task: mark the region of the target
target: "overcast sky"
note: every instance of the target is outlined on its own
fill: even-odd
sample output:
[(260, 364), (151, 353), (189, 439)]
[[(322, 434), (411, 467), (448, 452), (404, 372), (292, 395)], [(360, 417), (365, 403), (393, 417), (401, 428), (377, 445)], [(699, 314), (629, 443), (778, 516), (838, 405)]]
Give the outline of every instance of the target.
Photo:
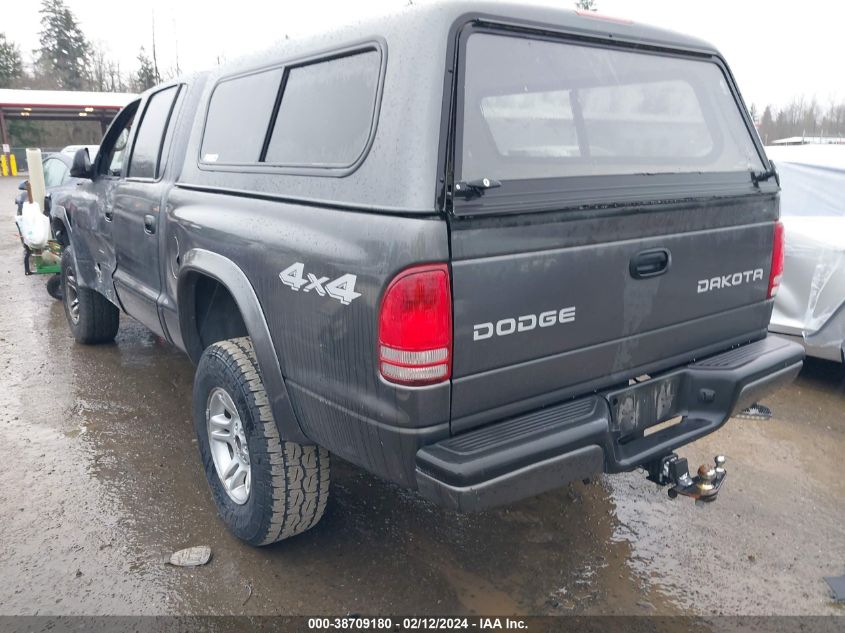
[[(714, 43), (725, 54), (747, 103), (785, 105), (796, 95), (815, 96), (824, 107), (834, 98), (845, 99), (845, 74), (841, 68), (845, 55), (845, 3), (834, 0), (818, 0), (812, 3), (778, 2), (771, 0), (596, 0), (600, 12), (691, 34)], [(159, 68), (175, 67), (177, 55), (183, 72), (213, 67), (219, 58), (230, 59), (264, 48), (287, 35), (295, 37), (368, 16), (401, 9), (409, 0), (240, 0), (231, 3), (212, 0), (139, 0), (113, 3), (100, 0), (67, 0), (89, 39), (99, 43), (120, 61), (122, 69), (135, 69), (139, 46), (150, 50), (154, 14)], [(18, 42), (26, 58), (38, 44), (39, 0), (25, 0), (5, 9), (1, 28), (9, 38)], [(572, 9), (575, 0), (537, 0), (541, 3)]]

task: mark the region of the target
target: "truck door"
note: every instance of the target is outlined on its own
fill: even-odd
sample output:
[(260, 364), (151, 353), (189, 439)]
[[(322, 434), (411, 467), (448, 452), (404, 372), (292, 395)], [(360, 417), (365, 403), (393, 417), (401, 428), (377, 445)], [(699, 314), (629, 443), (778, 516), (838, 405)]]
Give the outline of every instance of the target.
[(83, 285), (99, 292), (115, 303), (116, 299), (111, 277), (115, 264), (115, 259), (112, 230), (113, 224), (113, 198), (124, 171), (125, 153), (140, 99), (127, 105), (117, 116), (104, 136), (97, 156), (93, 163), (94, 174), (91, 180), (80, 180), (73, 195), (67, 202), (67, 210), (73, 236), (72, 241), (77, 262), (77, 272)]
[(122, 180), (115, 191), (113, 209), (113, 231), (116, 260), (116, 267), (113, 277), (115, 291), (125, 311), (159, 335), (164, 335), (157, 308), (157, 300), (161, 290), (159, 263), (159, 220), (165, 184), (162, 178), (167, 158), (177, 102), (181, 86), (173, 84), (149, 96), (141, 112), (126, 172), (126, 178)]

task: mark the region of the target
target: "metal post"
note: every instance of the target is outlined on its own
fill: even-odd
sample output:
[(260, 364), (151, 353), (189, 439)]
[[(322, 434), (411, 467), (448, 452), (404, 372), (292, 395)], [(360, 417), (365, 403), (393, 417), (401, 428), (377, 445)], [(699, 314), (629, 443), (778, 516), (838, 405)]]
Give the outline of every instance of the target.
[(0, 172), (4, 176), (8, 175), (9, 169), (10, 157), (9, 159), (10, 148), (5, 117), (3, 110), (0, 107), (0, 141), (2, 141), (2, 167), (0, 168)]
[(2, 144), (7, 145), (11, 144), (9, 141), (7, 127), (4, 113), (1, 107), (0, 110), (0, 136), (2, 140)]

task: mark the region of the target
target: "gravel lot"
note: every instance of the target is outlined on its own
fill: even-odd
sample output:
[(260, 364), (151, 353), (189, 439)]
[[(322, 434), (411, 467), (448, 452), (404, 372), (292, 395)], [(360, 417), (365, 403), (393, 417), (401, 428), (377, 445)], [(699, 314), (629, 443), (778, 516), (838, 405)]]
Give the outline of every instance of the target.
[[(182, 354), (125, 317), (115, 345), (85, 348), (72, 342), (60, 303), (47, 296), (44, 276), (23, 277), (20, 246), (10, 217), (17, 179), (0, 179), (0, 201), (8, 211), (0, 236), (0, 422), (3, 471), (0, 506), (0, 615), (21, 614), (635, 614), (845, 614), (831, 599), (822, 577), (845, 573), (845, 486), (842, 475), (845, 451), (845, 371), (837, 364), (809, 361), (797, 383), (765, 401), (775, 412), (769, 421), (734, 420), (721, 431), (683, 450), (693, 466), (721, 452), (727, 455), (729, 477), (717, 503), (700, 507), (685, 499), (671, 500), (639, 472), (578, 484), (495, 511), (469, 516), (446, 512), (336, 459), (327, 517), (312, 532), (265, 549), (248, 548), (230, 536), (216, 516), (200, 465), (189, 414), (193, 367)], [(204, 543), (213, 549), (212, 563), (190, 571), (163, 564), (173, 550)]]

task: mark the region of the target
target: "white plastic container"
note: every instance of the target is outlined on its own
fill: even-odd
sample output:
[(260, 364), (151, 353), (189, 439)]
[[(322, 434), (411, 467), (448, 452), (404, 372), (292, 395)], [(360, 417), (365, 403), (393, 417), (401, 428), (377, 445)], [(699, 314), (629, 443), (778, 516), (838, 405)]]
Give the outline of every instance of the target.
[(50, 227), (49, 218), (43, 214), (38, 204), (27, 202), (23, 204), (22, 212), (20, 217), (18, 223), (24, 242), (30, 249), (37, 250), (43, 249), (46, 246), (50, 236)]

